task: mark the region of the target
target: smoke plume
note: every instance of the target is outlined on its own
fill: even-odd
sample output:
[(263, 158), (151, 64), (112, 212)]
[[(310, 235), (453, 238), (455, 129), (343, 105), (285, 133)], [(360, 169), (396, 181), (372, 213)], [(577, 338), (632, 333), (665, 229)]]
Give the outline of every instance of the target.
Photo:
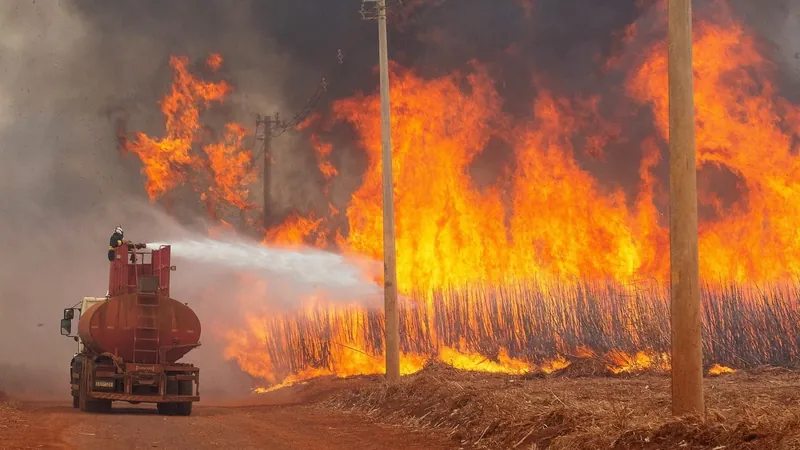
[[(39, 394), (64, 393), (68, 366), (76, 344), (57, 333), (62, 308), (72, 306), (86, 296), (103, 296), (108, 284), (107, 241), (116, 224), (124, 225), (126, 237), (135, 241), (170, 240), (204, 227), (202, 220), (191, 214), (184, 215), (179, 223), (148, 203), (137, 160), (119, 153), (116, 134), (122, 127), (157, 134), (164, 128), (157, 102), (171, 82), (169, 55), (185, 55), (200, 60), (211, 52), (220, 52), (228, 58), (223, 76), (235, 79), (236, 91), (224, 118), (250, 124), (256, 113), (282, 109), (281, 91), (269, 87), (281, 82), (290, 63), (252, 21), (248, 4), (240, 1), (234, 9), (226, 2), (204, 2), (201, 8), (194, 2), (114, 2), (86, 1), (38, 2), (27, 0), (0, 4), (0, 68), (0, 241), (5, 257), (0, 264), (0, 353), (0, 387), (13, 394), (32, 387), (21, 380), (37, 375), (53, 383), (34, 383)], [(206, 383), (215, 385), (215, 376), (227, 376), (219, 351), (209, 352), (203, 349), (187, 359), (203, 363)], [(207, 339), (213, 335), (210, 325), (215, 311), (231, 307), (220, 301), (202, 310)], [(199, 283), (176, 276), (178, 284)]]
[[(235, 89), (232, 98), (215, 111), (212, 121), (236, 121), (253, 128), (256, 114), (293, 113), (312, 95), (322, 77), (333, 73), (318, 109), (325, 111), (330, 101), (377, 87), (375, 21), (361, 21), (358, 2), (287, 2), (160, 0), (79, 0), (52, 2), (21, 0), (0, 3), (0, 180), (0, 241), (5, 257), (0, 264), (0, 374), (0, 387), (8, 390), (16, 367), (29, 373), (53, 372), (53, 392), (62, 392), (74, 343), (56, 334), (61, 310), (86, 296), (102, 295), (107, 281), (106, 240), (116, 224), (123, 224), (128, 238), (139, 241), (167, 241), (205, 229), (202, 205), (183, 205), (177, 221), (147, 201), (137, 159), (119, 152), (118, 134), (135, 130), (158, 136), (164, 129), (157, 102), (170, 87), (169, 56), (184, 55), (197, 62), (216, 51), (226, 59), (219, 76), (229, 80)], [(641, 48), (621, 44), (626, 26), (635, 23), (653, 25), (656, 1), (607, 2), (546, 0), (536, 1), (414, 1), (410, 10), (398, 9), (390, 36), (391, 58), (428, 76), (464, 69), (473, 58), (488, 67), (509, 114), (529, 118), (536, 91), (531, 74), (542, 77), (557, 94), (605, 94), (618, 87), (621, 75), (605, 71), (602, 63), (621, 52), (633, 55)], [(798, 100), (800, 72), (800, 9), (794, 1), (758, 2), (730, 1), (738, 18), (756, 29), (780, 67), (783, 95)], [(272, 190), (277, 209), (327, 210), (327, 199), (308, 181), (318, 176), (309, 143), (301, 137), (276, 139)], [(358, 184), (366, 159), (344, 132), (336, 134), (333, 157), (344, 175), (331, 189), (338, 207), (344, 204)], [(211, 326), (205, 327), (206, 346), (189, 355), (202, 363), (209, 385), (236, 372), (220, 362), (221, 349), (213, 340)], [(205, 326), (219, 318), (236, 319), (222, 287), (215, 289), (219, 296), (201, 295), (197, 309)], [(621, 150), (600, 171), (635, 186), (639, 158)], [(476, 160), (492, 169), (487, 180), (502, 174), (510, 153), (492, 142)], [(176, 292), (199, 293), (209, 278), (178, 271)], [(655, 39), (665, 39), (661, 29), (641, 27)], [(262, 199), (255, 188), (250, 199), (258, 205)], [(621, 95), (604, 97), (614, 102)]]

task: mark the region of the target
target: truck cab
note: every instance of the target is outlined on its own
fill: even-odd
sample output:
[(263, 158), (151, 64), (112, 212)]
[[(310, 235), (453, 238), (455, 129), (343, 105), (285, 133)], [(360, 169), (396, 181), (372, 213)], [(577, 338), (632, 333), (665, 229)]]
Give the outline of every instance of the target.
[(96, 304), (104, 302), (109, 299), (106, 297), (84, 297), (79, 306), (64, 309), (64, 314), (61, 323), (61, 334), (68, 337), (74, 338), (78, 345), (78, 354), (84, 351), (83, 343), (80, 339), (80, 335), (72, 333), (72, 328), (73, 320), (80, 320), (81, 311), (88, 311), (89, 308)]

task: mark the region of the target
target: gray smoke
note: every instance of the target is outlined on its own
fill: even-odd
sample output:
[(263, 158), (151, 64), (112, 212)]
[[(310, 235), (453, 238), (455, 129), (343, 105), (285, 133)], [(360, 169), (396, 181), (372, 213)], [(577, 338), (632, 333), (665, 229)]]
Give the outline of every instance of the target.
[(748, 23), (752, 24), (758, 30), (760, 37), (769, 44), (774, 55), (775, 62), (780, 70), (782, 94), (796, 102), (800, 102), (800, 3), (794, 0), (783, 0), (774, 2), (769, 8), (759, 8), (756, 2), (742, 2), (740, 8), (748, 18)]
[(778, 41), (782, 56), (788, 61), (792, 69), (792, 75), (796, 83), (800, 78), (800, 45), (797, 44), (800, 42), (800, 3), (792, 3), (792, 5), (788, 15), (784, 19), (784, 21)]
[[(0, 3), (0, 215), (0, 246), (3, 250), (0, 275), (0, 389), (15, 393), (26, 387), (41, 394), (65, 392), (67, 369), (75, 344), (57, 333), (62, 308), (73, 305), (85, 296), (104, 296), (108, 277), (107, 241), (116, 224), (124, 225), (126, 237), (136, 241), (169, 240), (187, 233), (186, 228), (204, 229), (202, 220), (188, 213), (179, 224), (148, 202), (136, 159), (120, 157), (114, 121), (122, 117), (129, 118), (128, 128), (160, 136), (164, 124), (156, 101), (166, 93), (173, 75), (168, 65), (169, 55), (185, 55), (194, 60), (203, 60), (209, 52), (221, 52), (226, 58), (223, 75), (237, 86), (224, 120), (236, 120), (250, 126), (257, 113), (282, 109), (280, 89), (269, 89), (285, 76), (289, 63), (267, 38), (254, 31), (245, 1), (232, 8), (228, 2), (164, 2), (157, 8), (144, 2), (108, 2), (14, 0)], [(230, 375), (223, 366), (220, 352), (197, 351), (205, 370), (207, 387)], [(53, 381), (33, 387), (22, 384), (34, 373)], [(204, 326), (212, 323), (214, 307), (205, 307)], [(231, 305), (219, 302), (216, 309), (231, 309)]]
[[(102, 295), (107, 280), (106, 241), (115, 225), (123, 224), (128, 238), (141, 241), (167, 241), (205, 227), (203, 205), (192, 204), (180, 210), (179, 223), (148, 203), (136, 158), (119, 155), (117, 129), (139, 130), (159, 137), (164, 123), (157, 104), (171, 84), (170, 55), (184, 55), (199, 63), (211, 52), (221, 52), (225, 61), (219, 76), (234, 84), (235, 95), (213, 114), (214, 123), (233, 120), (253, 128), (255, 114), (292, 113), (313, 92), (320, 77), (327, 74), (338, 48), (346, 50), (343, 72), (330, 81), (330, 91), (323, 103), (359, 90), (371, 92), (377, 84), (374, 22), (361, 21), (357, 13), (359, 2), (270, 2), (215, 0), (63, 0), (59, 1), (7, 0), (0, 3), (0, 242), (4, 257), (0, 269), (0, 389), (12, 377), (11, 365), (29, 371), (54, 370), (53, 390), (62, 394), (73, 343), (56, 334), (61, 310), (88, 295)], [(435, 75), (466, 67), (472, 57), (488, 64), (511, 113), (527, 119), (535, 93), (529, 76), (536, 71), (561, 95), (577, 90), (605, 95), (622, 80), (608, 78), (599, 64), (612, 54), (622, 29), (633, 21), (642, 23), (641, 32), (663, 40), (662, 30), (646, 30), (654, 22), (646, 1), (620, 1), (611, 6), (597, 2), (534, 1), (531, 18), (524, 16), (516, 1), (463, 0), (459, 2), (422, 1), (399, 30), (390, 35), (392, 57), (402, 64), (422, 68), (424, 74)], [(800, 7), (795, 0), (764, 2), (731, 0), (738, 17), (757, 29), (760, 37), (773, 45), (773, 55), (786, 78), (782, 92), (798, 101), (800, 70)], [(312, 181), (320, 179), (308, 143), (284, 136), (273, 142), (276, 164), (272, 180), (273, 199), (278, 208), (327, 209), (327, 202)], [(181, 269), (176, 275), (176, 288), (190, 294), (203, 321), (205, 346), (190, 355), (204, 364), (206, 386), (231, 375), (228, 364), (218, 364), (221, 352), (211, 324), (219, 317), (235, 322), (239, 312), (231, 308), (229, 283), (205, 289), (206, 278)], [(336, 136), (335, 162), (347, 161), (346, 174), (363, 171), (363, 159), (344, 136)], [(360, 180), (346, 176), (332, 186), (335, 206), (341, 207)], [(611, 172), (617, 179), (635, 171), (639, 159), (620, 152), (620, 163), (610, 160)], [(507, 159), (511, 152), (493, 152), (488, 159)], [(251, 189), (251, 201), (261, 203), (260, 188)], [(637, 145), (621, 144), (638, 152)]]

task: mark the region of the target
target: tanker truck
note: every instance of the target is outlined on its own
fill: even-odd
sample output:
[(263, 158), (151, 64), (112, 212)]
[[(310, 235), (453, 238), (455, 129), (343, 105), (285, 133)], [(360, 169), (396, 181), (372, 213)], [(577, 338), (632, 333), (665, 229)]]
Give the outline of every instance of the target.
[[(168, 245), (151, 250), (140, 244), (134, 245), (126, 243), (116, 249), (115, 258), (110, 264), (108, 291), (106, 297), (86, 297), (78, 305), (64, 309), (60, 334), (74, 339), (78, 344), (78, 351), (70, 362), (70, 379), (73, 407), (90, 412), (110, 412), (113, 400), (133, 403), (155, 403), (160, 414), (190, 416), (193, 402), (199, 401), (199, 368), (191, 364), (177, 362), (200, 343), (200, 321), (192, 309), (170, 297), (170, 273), (176, 269), (170, 265), (171, 251)], [(77, 333), (73, 335), (72, 324), (77, 319)]]

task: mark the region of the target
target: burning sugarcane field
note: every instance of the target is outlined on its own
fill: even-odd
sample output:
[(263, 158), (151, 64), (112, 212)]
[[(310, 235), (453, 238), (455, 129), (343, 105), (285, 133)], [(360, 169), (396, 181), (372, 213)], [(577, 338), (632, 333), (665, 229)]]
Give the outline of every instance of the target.
[(0, 237), (7, 254), (0, 279), (0, 448), (217, 448), (800, 449), (800, 4), (794, 0), (635, 0), (612, 3), (558, 0), (395, 0), (339, 2), (73, 0), (51, 4), (20, 0), (1, 5), (0, 142)]

